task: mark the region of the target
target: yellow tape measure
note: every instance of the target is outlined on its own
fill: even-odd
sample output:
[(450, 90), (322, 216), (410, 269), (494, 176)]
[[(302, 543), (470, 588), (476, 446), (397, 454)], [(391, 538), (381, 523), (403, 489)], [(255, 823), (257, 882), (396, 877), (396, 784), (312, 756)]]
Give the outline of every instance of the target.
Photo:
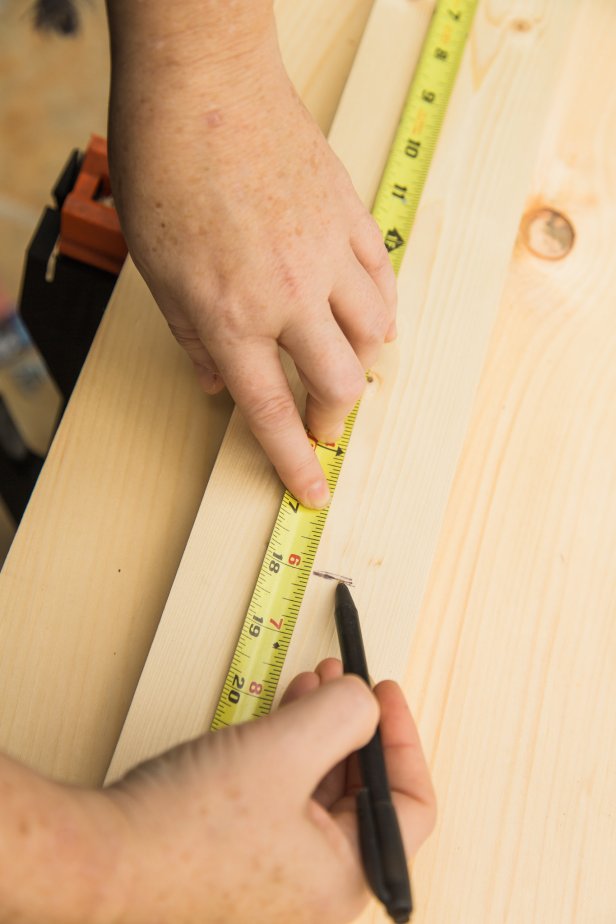
[[(315, 511), (304, 507), (289, 493), (285, 492), (211, 726), (213, 730), (265, 715), (270, 711), (326, 519), (328, 510)], [(376, 197), (372, 213), (380, 227), (395, 271), (399, 270), (478, 0), (439, 0), (432, 18)], [(357, 405), (346, 421), (343, 435), (337, 444), (312, 443), (333, 495), (357, 413)]]

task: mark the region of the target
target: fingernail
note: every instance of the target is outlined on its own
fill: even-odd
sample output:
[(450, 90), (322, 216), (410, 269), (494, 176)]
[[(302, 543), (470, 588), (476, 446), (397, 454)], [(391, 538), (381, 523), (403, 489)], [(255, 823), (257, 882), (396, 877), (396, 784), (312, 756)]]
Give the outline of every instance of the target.
[(317, 509), (324, 507), (330, 502), (331, 497), (326, 480), (322, 480), (314, 483), (308, 489), (306, 494), (308, 506)]

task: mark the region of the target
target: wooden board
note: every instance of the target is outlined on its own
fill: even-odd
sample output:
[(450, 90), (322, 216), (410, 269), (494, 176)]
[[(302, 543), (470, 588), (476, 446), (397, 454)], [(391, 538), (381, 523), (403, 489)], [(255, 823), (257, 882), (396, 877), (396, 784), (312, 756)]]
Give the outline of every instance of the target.
[[(0, 748), (49, 775), (83, 785), (102, 781), (170, 588), (230, 414), (230, 403), (224, 398), (212, 401), (200, 394), (187, 359), (171, 337), (146, 288), (129, 261), (122, 274), (0, 578)], [(355, 0), (333, 5), (327, 0), (278, 0), (277, 16), (290, 74), (324, 127), (338, 100), (372, 0)], [(318, 50), (328, 50), (326, 63)]]
[[(482, 7), (458, 80), (399, 283), (399, 339), (384, 352), (363, 402), (314, 567), (353, 578), (360, 611), (373, 616), (363, 624), (374, 676), (403, 676), (412, 636), (501, 293), (538, 144), (565, 49), (572, 4), (549, 4), (543, 28), (522, 34), (507, 16), (493, 17)], [(277, 482), (238, 415), (233, 416), (118, 744), (107, 779), (114, 779), (140, 760), (207, 729), (281, 497)], [(415, 6), (384, 2), (376, 5), (331, 134), (332, 144), (348, 165), (357, 188), (368, 202), (380, 172), (372, 163), (378, 137), (379, 156), (387, 149), (413, 66), (409, 36), (417, 37), (420, 11)], [(311, 578), (282, 678), (287, 680), (333, 650), (332, 583)], [(533, 108), (526, 102), (537, 82), (545, 89)], [(374, 74), (387, 73), (387, 81), (375, 81)]]
[[(611, 52), (616, 29), (616, 6), (603, 0), (578, 4), (568, 54), (543, 139), (508, 280), (412, 646), (404, 687), (417, 712), (439, 799), (439, 826), (416, 862), (418, 922), (540, 922), (544, 924), (611, 924), (616, 918), (616, 472), (616, 266), (612, 254), (616, 233), (616, 60)], [(571, 253), (556, 261), (533, 255), (524, 226), (544, 207), (565, 214), (576, 232)], [(530, 237), (544, 254), (563, 253), (564, 229), (554, 222)]]
[(194, 510), (187, 484), (204, 486), (226, 423), (224, 402), (207, 403), (196, 390), (185, 357), (174, 343), (132, 266), (128, 266), (118, 287), (7, 558), (0, 579), (1, 642), (0, 647), (0, 747), (46, 773), (75, 782), (96, 782), (118, 734), (159, 617), (161, 602), (172, 580)]
[[(280, 45), (287, 71), (298, 89), (303, 101), (324, 132), (328, 132), (330, 127), (373, 4), (373, 0), (295, 0), (274, 0)], [(425, 10), (434, 6), (434, 0), (420, 0)]]

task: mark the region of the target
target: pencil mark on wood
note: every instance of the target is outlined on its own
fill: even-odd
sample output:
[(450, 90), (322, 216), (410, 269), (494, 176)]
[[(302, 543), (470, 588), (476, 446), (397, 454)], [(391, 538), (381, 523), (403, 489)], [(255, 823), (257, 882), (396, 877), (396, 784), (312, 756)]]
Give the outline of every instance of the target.
[(335, 574), (331, 572), (325, 571), (320, 571), (314, 570), (312, 575), (326, 579), (332, 580), (343, 583), (349, 586), (353, 586), (352, 578), (350, 578)]

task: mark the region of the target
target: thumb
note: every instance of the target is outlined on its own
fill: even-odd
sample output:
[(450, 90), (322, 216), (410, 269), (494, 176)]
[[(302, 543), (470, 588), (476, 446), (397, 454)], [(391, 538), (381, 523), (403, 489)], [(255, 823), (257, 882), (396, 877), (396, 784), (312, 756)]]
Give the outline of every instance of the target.
[(346, 675), (329, 682), (285, 706), (266, 718), (249, 726), (257, 734), (261, 762), (265, 754), (277, 778), (283, 775), (294, 781), (293, 789), (302, 800), (311, 794), (321, 780), (335, 765), (368, 742), (374, 733), (379, 719), (379, 706), (377, 700), (363, 680), (355, 675)]

